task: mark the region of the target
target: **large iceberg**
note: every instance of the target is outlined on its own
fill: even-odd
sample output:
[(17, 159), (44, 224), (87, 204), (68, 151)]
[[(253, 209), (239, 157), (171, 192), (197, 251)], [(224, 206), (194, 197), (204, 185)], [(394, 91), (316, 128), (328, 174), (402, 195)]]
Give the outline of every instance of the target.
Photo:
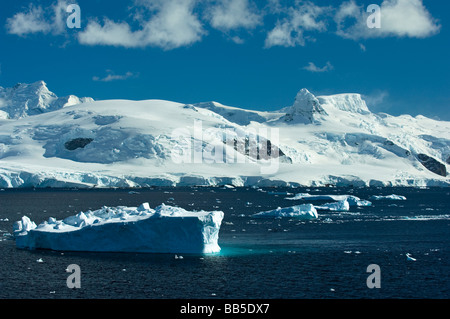
[(127, 252), (164, 253), (215, 253), (221, 251), (218, 242), (219, 232), (224, 213), (220, 211), (205, 211), (191, 212), (177, 207), (167, 206), (163, 204), (154, 209), (150, 208), (147, 202), (137, 207), (104, 207), (95, 211), (80, 212), (63, 220), (52, 218), (38, 225), (25, 216), (19, 221), (15, 222), (13, 230), (17, 248), (26, 249), (47, 249), (61, 251)]
[(286, 217), (304, 219), (314, 219), (318, 218), (318, 213), (314, 206), (310, 204), (305, 204), (301, 205), (293, 206), (283, 208), (279, 207), (276, 209), (268, 211), (260, 212), (252, 215), (252, 217), (261, 218), (273, 218)]

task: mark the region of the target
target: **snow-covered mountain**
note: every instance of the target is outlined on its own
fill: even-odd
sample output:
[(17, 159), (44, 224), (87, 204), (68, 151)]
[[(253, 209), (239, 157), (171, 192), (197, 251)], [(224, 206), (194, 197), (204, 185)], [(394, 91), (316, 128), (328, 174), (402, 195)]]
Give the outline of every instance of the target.
[(359, 94), (342, 94), (327, 96), (315, 96), (306, 89), (300, 90), (292, 105), (275, 112), (262, 112), (242, 109), (213, 102), (187, 104), (158, 100), (133, 101), (123, 100), (94, 101), (88, 98), (80, 99), (74, 96), (59, 98), (48, 90), (43, 81), (0, 90), (0, 187), (59, 187), (63, 186), (92, 187), (118, 187), (164, 185), (246, 185), (269, 186), (299, 185), (318, 186), (328, 185), (381, 186), (397, 185), (412, 186), (450, 186), (450, 180), (447, 173), (450, 162), (450, 122), (434, 120), (421, 116), (373, 114)]
[(53, 92), (49, 91), (44, 81), (39, 81), (31, 84), (18, 83), (13, 88), (4, 88), (0, 86), (0, 119), (17, 119), (29, 116), (54, 111), (69, 106), (87, 102), (92, 102), (93, 98), (79, 98), (73, 95), (58, 98)]

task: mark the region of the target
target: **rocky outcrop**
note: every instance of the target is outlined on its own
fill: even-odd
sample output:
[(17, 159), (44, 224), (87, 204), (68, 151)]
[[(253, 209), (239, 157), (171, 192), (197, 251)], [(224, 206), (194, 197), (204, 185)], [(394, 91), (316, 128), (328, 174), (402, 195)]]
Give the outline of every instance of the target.
[(292, 159), (285, 154), (278, 146), (274, 145), (271, 141), (260, 136), (258, 136), (258, 140), (254, 139), (250, 139), (247, 137), (239, 140), (235, 138), (231, 140), (224, 140), (223, 143), (232, 146), (235, 151), (240, 153), (252, 159), (257, 160), (270, 160), (278, 158), (284, 163), (292, 163)]
[(435, 159), (425, 154), (418, 154), (417, 157), (421, 164), (430, 171), (441, 176), (442, 176), (446, 177), (447, 175), (446, 166), (442, 163)]
[(91, 138), (77, 138), (66, 142), (65, 144), (65, 148), (70, 151), (71, 151), (75, 150), (79, 148), (83, 148), (87, 145), (91, 143), (94, 140)]

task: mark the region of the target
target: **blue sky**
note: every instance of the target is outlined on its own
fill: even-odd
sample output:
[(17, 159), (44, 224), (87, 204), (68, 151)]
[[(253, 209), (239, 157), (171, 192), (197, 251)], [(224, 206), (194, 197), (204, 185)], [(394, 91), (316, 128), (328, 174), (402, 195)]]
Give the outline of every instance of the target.
[[(71, 94), (99, 99), (163, 99), (187, 103), (215, 100), (227, 105), (259, 110), (275, 110), (292, 104), (297, 92), (304, 87), (317, 95), (341, 93), (362, 93), (366, 98), (369, 106), (373, 111), (394, 114), (418, 114), (450, 120), (450, 62), (450, 33), (447, 22), (450, 18), (450, 2), (431, 0), (356, 0), (338, 1), (328, 0), (308, 1), (268, 0), (262, 1), (240, 0), (67, 0), (17, 1), (7, 0), (0, 3), (0, 86), (9, 87), (19, 82), (29, 83), (40, 80), (47, 82), (49, 89), (61, 96)], [(65, 11), (70, 4), (78, 4), (81, 14), (81, 28), (68, 29), (66, 21), (70, 14)], [(380, 14), (381, 28), (370, 29), (367, 25), (367, 6), (374, 3), (381, 8)]]

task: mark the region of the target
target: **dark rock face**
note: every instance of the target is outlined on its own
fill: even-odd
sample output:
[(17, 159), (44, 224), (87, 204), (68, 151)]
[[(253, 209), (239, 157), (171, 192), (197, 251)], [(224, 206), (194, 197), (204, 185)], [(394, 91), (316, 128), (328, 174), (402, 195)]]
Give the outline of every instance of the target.
[(78, 138), (68, 141), (64, 144), (66, 149), (70, 151), (71, 151), (75, 150), (79, 148), (83, 148), (87, 145), (91, 143), (94, 140), (91, 138)]
[(447, 175), (446, 166), (442, 163), (431, 157), (425, 154), (418, 154), (418, 156), (417, 156), (419, 160), (422, 164), (425, 167), (430, 171), (441, 176), (442, 176), (446, 177)]
[(449, 156), (446, 161), (448, 165), (449, 163), (450, 165), (450, 156)]
[(246, 137), (238, 141), (237, 139), (227, 140), (223, 140), (223, 143), (228, 145), (233, 146), (234, 150), (249, 157), (253, 159), (260, 160), (269, 160), (279, 158), (285, 163), (292, 163), (292, 159), (289, 157), (280, 149), (269, 140), (259, 136), (258, 140), (254, 139), (250, 139)]

